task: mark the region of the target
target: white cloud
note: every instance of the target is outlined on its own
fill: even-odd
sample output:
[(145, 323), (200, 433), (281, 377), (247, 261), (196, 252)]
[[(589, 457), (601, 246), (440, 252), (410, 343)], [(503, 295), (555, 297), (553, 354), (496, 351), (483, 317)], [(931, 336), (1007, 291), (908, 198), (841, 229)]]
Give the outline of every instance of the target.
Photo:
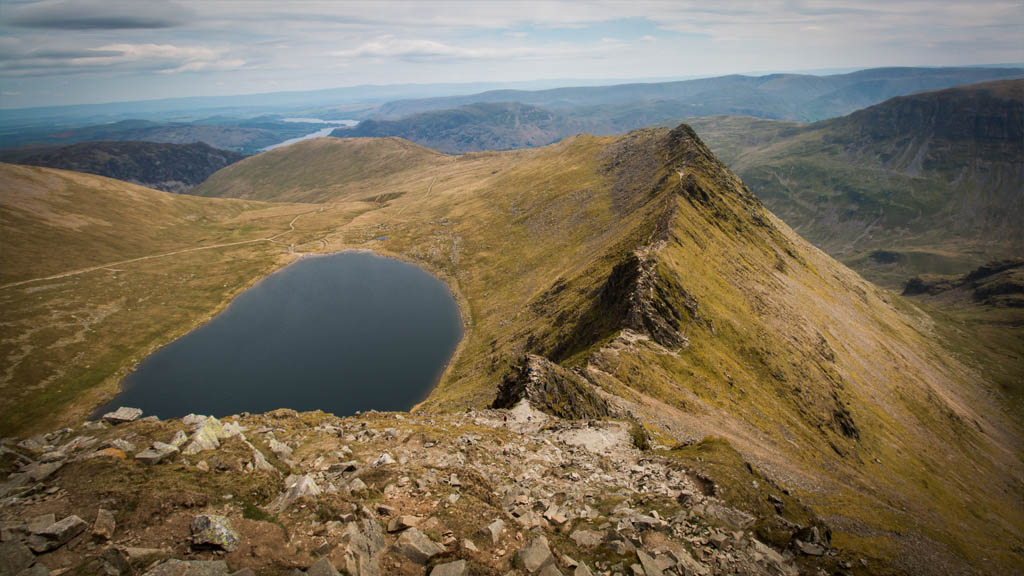
[(25, 105), (36, 104), (27, 96), (72, 78), (66, 93), (73, 98), (84, 81), (97, 85), (116, 74), (121, 84), (106, 89), (119, 98), (136, 86), (141, 98), (166, 85), (199, 94), (215, 85), (209, 80), (192, 84), (179, 77), (211, 73), (225, 85), (216, 92), (265, 90), (272, 80), (296, 90), (365, 83), (448, 82), (550, 78), (589, 78), (709, 75), (749, 71), (892, 65), (949, 65), (1024, 61), (1024, 4), (1019, 0), (861, 0), (777, 0), (713, 3), (702, 0), (597, 0), (585, 3), (567, 0), (423, 1), (249, 1), (179, 0), (178, 5), (156, 0), (46, 0), (24, 3), (0, 0), (0, 82), (31, 81), (32, 89), (19, 87)]
[(379, 59), (397, 59), (411, 61), (436, 60), (476, 60), (558, 58), (597, 56), (624, 45), (621, 41), (609, 38), (602, 38), (599, 44), (581, 45), (565, 43), (536, 45), (492, 46), (470, 46), (449, 44), (432, 40), (403, 38), (387, 35), (363, 43), (351, 49), (333, 51), (328, 54), (333, 57), (348, 60), (364, 58)]

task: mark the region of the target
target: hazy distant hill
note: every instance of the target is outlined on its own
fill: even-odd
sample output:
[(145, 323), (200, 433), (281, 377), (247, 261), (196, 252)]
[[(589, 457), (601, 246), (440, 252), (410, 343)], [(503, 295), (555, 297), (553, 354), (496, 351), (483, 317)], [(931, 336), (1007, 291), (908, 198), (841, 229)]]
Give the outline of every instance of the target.
[(396, 101), (381, 106), (372, 116), (381, 119), (394, 119), (425, 111), (448, 109), (479, 102), (518, 102), (565, 112), (572, 118), (608, 123), (608, 132), (623, 132), (650, 123), (686, 116), (694, 117), (721, 114), (741, 114), (767, 118), (812, 121), (839, 116), (896, 96), (991, 80), (1024, 76), (1024, 69), (992, 68), (876, 68), (847, 74), (824, 76), (781, 74), (758, 76), (735, 75), (674, 82), (593, 87), (561, 88), (540, 91), (496, 90), (471, 95)]
[(384, 104), (354, 129), (338, 129), (333, 136), (397, 136), (449, 153), (522, 148), (549, 144), (581, 132), (603, 135), (619, 134), (644, 126), (690, 117), (730, 114), (776, 119), (813, 120), (838, 116), (894, 96), (991, 79), (1023, 76), (1023, 69), (958, 69), (886, 68), (832, 76), (780, 74), (759, 77), (733, 76), (665, 83), (569, 88), (535, 91), (500, 90), (465, 96), (397, 101)]
[(244, 153), (255, 153), (265, 147), (324, 128), (322, 125), (283, 121), (271, 118), (259, 118), (245, 119), (213, 117), (193, 123), (181, 122), (162, 123), (143, 120), (129, 120), (68, 129), (55, 130), (36, 128), (0, 134), (3, 148), (25, 145), (57, 145), (84, 142), (113, 141), (142, 141), (181, 144), (204, 142), (214, 147)]
[(129, 141), (125, 142), (87, 142), (58, 147), (31, 147), (0, 150), (0, 161), (77, 171), (104, 176), (170, 192), (187, 192), (204, 181), (208, 176), (220, 169), (242, 159), (246, 155), (213, 147), (201, 142), (186, 144), (171, 144), (148, 142)]
[(366, 137), (397, 136), (446, 153), (459, 153), (486, 150), (503, 150), (546, 145), (578, 132), (582, 123), (572, 121), (562, 115), (534, 106), (517, 103), (476, 103), (452, 109), (420, 113), (398, 120), (366, 120), (354, 127), (338, 129), (331, 135), (337, 137)]
[(694, 118), (692, 125), (774, 212), (809, 240), (875, 279), (898, 285), (916, 273), (960, 273), (993, 259), (1024, 254), (1024, 114), (1024, 79), (974, 85), (897, 98), (844, 117), (807, 125), (739, 117)]

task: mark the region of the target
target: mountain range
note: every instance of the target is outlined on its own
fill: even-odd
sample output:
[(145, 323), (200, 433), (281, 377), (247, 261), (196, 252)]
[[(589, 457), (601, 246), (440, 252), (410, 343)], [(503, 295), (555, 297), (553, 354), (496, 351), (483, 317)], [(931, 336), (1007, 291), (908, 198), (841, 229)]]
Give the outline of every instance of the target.
[(95, 176), (35, 167), (0, 166), (4, 190), (20, 191), (0, 205), (5, 256), (0, 304), (12, 313), (2, 328), (3, 389), (4, 433), (22, 435), (78, 421), (117, 390), (119, 378), (142, 357), (209, 318), (246, 287), (301, 254), (365, 248), (418, 263), (449, 283), (463, 311), (467, 333), (440, 383), (414, 412), (424, 416), (504, 405), (501, 383), (523, 378), (543, 388), (529, 397), (537, 408), (562, 418), (627, 420), (658, 446), (727, 445), (737, 456), (719, 460), (721, 488), (758, 511), (746, 528), (763, 541), (786, 547), (798, 531), (770, 499), (785, 491), (829, 525), (832, 544), (878, 573), (963, 573), (975, 568), (1013, 571), (1021, 538), (1020, 424), (1012, 418), (1015, 395), (999, 387), (969, 341), (954, 351), (945, 337), (943, 316), (930, 316), (912, 302), (874, 286), (802, 239), (768, 210), (686, 125), (604, 137), (581, 135), (541, 148), (451, 156), (396, 138), (317, 139), (298, 143), (234, 162), (194, 190), (199, 197), (166, 194)]
[(743, 117), (692, 118), (691, 124), (730, 167), (738, 173), (770, 209), (808, 239), (872, 279), (896, 288), (918, 273), (964, 273), (992, 259), (1017, 256), (1024, 251), (1024, 127), (1024, 81), (1014, 80), (972, 85), (896, 98), (843, 117), (811, 124), (798, 124)]
[(202, 142), (187, 144), (173, 144), (133, 141), (117, 142), (86, 142), (63, 146), (34, 146), (0, 150), (0, 161), (19, 164), (50, 167), (105, 176), (163, 191), (182, 193), (187, 192), (204, 181), (216, 171), (245, 157), (243, 154), (213, 147)]

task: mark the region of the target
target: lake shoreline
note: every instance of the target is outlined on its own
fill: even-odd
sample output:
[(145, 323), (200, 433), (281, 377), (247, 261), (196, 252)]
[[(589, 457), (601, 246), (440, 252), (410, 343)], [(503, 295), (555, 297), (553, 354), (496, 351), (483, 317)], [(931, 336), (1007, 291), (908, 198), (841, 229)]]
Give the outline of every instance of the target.
[[(117, 392), (109, 396), (105, 395), (93, 405), (89, 418), (94, 419), (102, 415), (105, 410), (115, 408), (119, 398), (135, 388), (139, 383), (128, 381), (138, 373), (141, 367), (168, 347), (174, 345), (195, 334), (232, 311), (240, 298), (247, 293), (264, 285), (268, 281), (291, 269), (294, 265), (309, 259), (319, 259), (347, 254), (366, 254), (375, 258), (391, 260), (413, 267), (444, 288), (444, 292), (452, 305), (450, 312), (437, 312), (444, 314), (454, 313), (453, 326), (449, 324), (454, 344), (430, 379), (422, 394), (413, 393), (416, 398), (400, 411), (413, 411), (429, 397), (450, 371), (452, 365), (463, 350), (472, 324), (469, 314), (468, 304), (456, 285), (455, 279), (442, 272), (424, 264), (390, 252), (358, 247), (351, 247), (325, 253), (309, 252), (294, 254), (278, 261), (281, 265), (274, 265), (272, 270), (233, 292), (225, 302), (193, 325), (188, 330), (151, 350), (131, 366), (117, 375)], [(249, 412), (263, 412), (287, 406), (283, 401), (282, 404), (256, 411), (240, 406), (232, 413)], [(388, 275), (395, 272), (377, 268), (377, 273)], [(436, 309), (433, 304), (425, 308), (418, 306), (417, 311)], [(383, 306), (390, 311), (392, 306), (377, 301), (376, 306)], [(287, 326), (294, 330), (295, 326), (283, 322), (274, 325)], [(385, 405), (378, 409), (384, 411), (395, 411)], [(422, 354), (431, 354), (428, 346), (423, 349)], [(328, 394), (324, 403), (328, 405), (332, 395)], [(338, 408), (330, 408), (324, 411), (337, 412)], [(422, 373), (420, 369), (413, 369), (414, 374)], [(198, 406), (193, 412), (202, 412)], [(152, 415), (153, 407), (146, 411)], [(358, 368), (353, 377), (358, 378)], [(159, 378), (164, 372), (156, 372)], [(121, 405), (131, 405), (130, 401)], [(186, 383), (191, 380), (179, 380)], [(404, 388), (406, 394), (410, 389)]]

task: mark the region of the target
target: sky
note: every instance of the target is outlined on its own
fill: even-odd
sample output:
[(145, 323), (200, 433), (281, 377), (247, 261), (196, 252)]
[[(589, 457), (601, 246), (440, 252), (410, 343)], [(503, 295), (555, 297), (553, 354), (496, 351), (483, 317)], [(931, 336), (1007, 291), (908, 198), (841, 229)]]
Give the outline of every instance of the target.
[(676, 78), (765, 71), (902, 66), (943, 66), (1024, 62), (1024, 0), (888, 0), (851, 3), (831, 0), (698, 1), (562, 1), (430, 2), (290, 1), (0, 0), (0, 108), (319, 89), (370, 84), (497, 82), (554, 79)]

